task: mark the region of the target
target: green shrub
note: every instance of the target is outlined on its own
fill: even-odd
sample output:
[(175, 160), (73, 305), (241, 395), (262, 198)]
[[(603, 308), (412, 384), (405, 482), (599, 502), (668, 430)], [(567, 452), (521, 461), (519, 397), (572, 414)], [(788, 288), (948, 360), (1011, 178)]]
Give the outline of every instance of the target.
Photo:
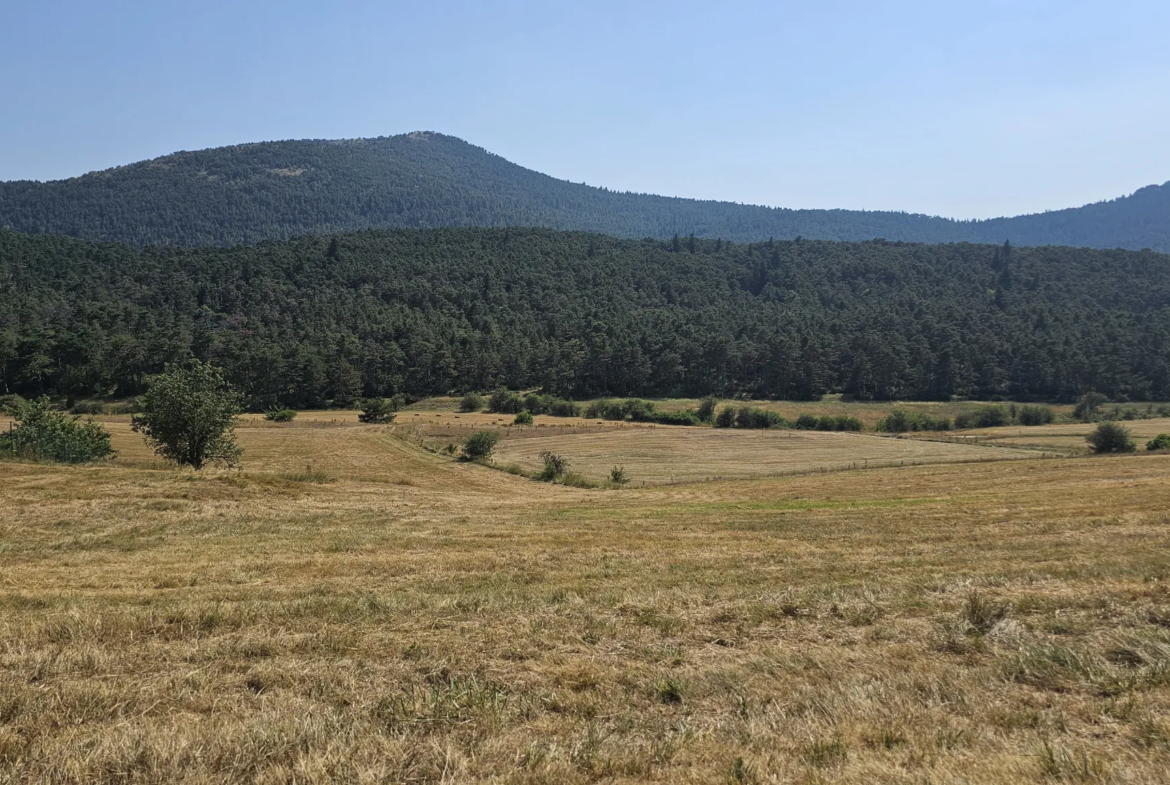
[(735, 415), (734, 427), (746, 429), (765, 429), (782, 427), (786, 424), (784, 418), (774, 411), (748, 406), (742, 406), (735, 410)]
[(237, 466), (242, 451), (236, 446), (233, 434), (236, 417), (242, 409), (242, 395), (228, 385), (220, 368), (196, 360), (183, 365), (168, 365), (164, 373), (149, 378), (147, 392), (138, 399), (142, 413), (133, 417), (132, 426), (135, 431), (142, 433), (158, 454), (181, 465), (187, 465), (199, 470), (209, 462), (225, 466)]
[(1109, 400), (1106, 395), (1091, 390), (1080, 398), (1074, 409), (1073, 416), (1078, 420), (1086, 422), (1092, 421), (1097, 418), (1100, 407)]
[(19, 395), (13, 394), (0, 395), (0, 412), (13, 413), (18, 405), (25, 403), (25, 399)]
[(1051, 424), (1055, 419), (1055, 415), (1052, 409), (1048, 406), (1036, 405), (1025, 405), (1018, 410), (1017, 415), (1017, 421), (1024, 426), (1037, 426)]
[(553, 395), (530, 393), (524, 397), (524, 407), (534, 415), (542, 414), (560, 417), (575, 417), (580, 415), (580, 407), (576, 404)]
[(712, 423), (714, 420), (718, 401), (714, 396), (709, 396), (702, 399), (698, 408), (695, 414), (699, 421), (705, 423)]
[(10, 402), (7, 409), (17, 422), (10, 431), (0, 434), (0, 454), (32, 460), (65, 463), (86, 463), (106, 458), (113, 454), (109, 433), (101, 426), (91, 420), (82, 422), (79, 418), (53, 409), (47, 396), (31, 401)]
[(291, 422), (297, 415), (297, 411), (290, 409), (273, 408), (265, 411), (265, 419), (274, 422)]
[(617, 485), (624, 485), (628, 483), (629, 479), (624, 471), (624, 467), (619, 466), (615, 466), (611, 469), (610, 476), (610, 482)]
[(544, 466), (537, 479), (550, 482), (562, 478), (568, 470), (569, 462), (566, 457), (558, 454), (546, 451), (540, 454), (544, 464)]
[(545, 402), (545, 414), (557, 417), (576, 417), (580, 416), (580, 406), (574, 402), (559, 398), (553, 398)]
[(819, 431), (854, 431), (859, 432), (863, 430), (863, 423), (857, 418), (846, 416), (830, 416), (826, 415), (816, 420), (815, 429)]
[(516, 414), (525, 409), (523, 400), (517, 393), (501, 388), (492, 395), (489, 401), (489, 410), (494, 413), (507, 414)]
[(736, 408), (729, 406), (722, 408), (716, 417), (714, 424), (716, 428), (730, 428), (734, 426), (736, 417)]
[(86, 415), (93, 416), (106, 414), (107, 410), (107, 406), (104, 402), (95, 400), (85, 400), (77, 402), (70, 408), (70, 412), (75, 415)]
[(370, 424), (385, 424), (392, 423), (396, 416), (396, 407), (394, 401), (386, 398), (374, 398), (361, 401), (361, 413), (358, 418), (360, 422)]
[(491, 458), (494, 449), (500, 438), (500, 433), (496, 431), (485, 431), (473, 432), (464, 442), (462, 446), (463, 455), (468, 460), (487, 460)]
[(589, 419), (601, 419), (615, 421), (621, 421), (627, 419), (628, 413), (626, 406), (622, 402), (606, 399), (601, 399), (590, 404), (585, 411), (585, 417)]
[(1146, 451), (1159, 451), (1170, 450), (1170, 434), (1163, 433), (1158, 435), (1152, 440), (1146, 443)]
[(515, 415), (513, 424), (518, 425), (532, 425), (534, 421), (532, 413), (528, 411), (521, 411)]
[(976, 409), (961, 413), (955, 417), (954, 428), (959, 429), (986, 428), (1003, 426), (1010, 423), (1010, 417), (1007, 409), (1001, 406), (983, 406)]
[(460, 403), (460, 411), (467, 413), (480, 411), (484, 408), (485, 402), (482, 396), (475, 392), (471, 392), (464, 395)]
[(797, 429), (806, 430), (814, 430), (818, 428), (820, 424), (820, 420), (816, 416), (806, 413), (800, 415), (795, 422), (793, 427)]
[(1136, 451), (1136, 446), (1133, 441), (1131, 431), (1115, 422), (1107, 421), (1099, 424), (1093, 433), (1086, 437), (1086, 441), (1091, 445), (1095, 453), (1124, 453)]
[(651, 419), (652, 422), (665, 425), (694, 426), (702, 425), (703, 423), (694, 410), (681, 410), (683, 411), (663, 412), (656, 412)]
[(880, 432), (892, 433), (915, 432), (949, 431), (953, 425), (948, 418), (935, 418), (922, 413), (900, 409), (895, 409), (891, 414), (877, 423), (876, 430)]

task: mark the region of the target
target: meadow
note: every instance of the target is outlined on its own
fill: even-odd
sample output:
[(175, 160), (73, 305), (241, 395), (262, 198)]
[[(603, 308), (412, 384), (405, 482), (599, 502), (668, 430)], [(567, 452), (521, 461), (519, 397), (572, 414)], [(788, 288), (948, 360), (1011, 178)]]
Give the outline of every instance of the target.
[[(825, 433), (735, 432), (538, 418), (532, 427), (505, 427), (497, 461), (533, 468), (540, 451), (559, 449), (587, 476), (624, 462), (631, 487), (586, 489), (544, 483), (444, 456), (442, 447), (479, 427), (505, 425), (510, 418), (457, 412), (442, 401), (402, 413), (393, 426), (359, 425), (355, 413), (305, 413), (287, 425), (247, 417), (239, 426), (243, 471), (179, 471), (154, 459), (124, 418), (105, 418), (119, 457), (87, 468), (0, 462), (0, 783), (376, 783), (1166, 782), (1170, 750), (1170, 455), (1083, 456), (1083, 424), (970, 432), (980, 443)], [(1127, 424), (1166, 431), (1165, 420)]]

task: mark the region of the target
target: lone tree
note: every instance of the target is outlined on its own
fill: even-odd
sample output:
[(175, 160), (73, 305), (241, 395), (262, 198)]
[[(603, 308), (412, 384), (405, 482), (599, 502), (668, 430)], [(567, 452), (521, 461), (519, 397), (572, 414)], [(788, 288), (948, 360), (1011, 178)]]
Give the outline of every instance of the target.
[(397, 407), (394, 401), (386, 398), (374, 398), (365, 400), (361, 404), (362, 413), (358, 415), (359, 422), (370, 424), (386, 424), (391, 423), (395, 420)]
[(164, 373), (149, 378), (147, 392), (138, 399), (143, 412), (133, 418), (132, 428), (141, 433), (158, 454), (181, 465), (186, 465), (198, 470), (210, 463), (228, 467), (238, 466), (242, 450), (234, 442), (235, 419), (242, 407), (242, 395), (227, 384), (220, 369), (208, 363), (194, 360), (182, 365), (168, 365)]
[(1097, 426), (1093, 433), (1086, 437), (1094, 452), (1099, 453), (1123, 453), (1134, 452), (1136, 448), (1130, 431), (1116, 422), (1106, 421)]

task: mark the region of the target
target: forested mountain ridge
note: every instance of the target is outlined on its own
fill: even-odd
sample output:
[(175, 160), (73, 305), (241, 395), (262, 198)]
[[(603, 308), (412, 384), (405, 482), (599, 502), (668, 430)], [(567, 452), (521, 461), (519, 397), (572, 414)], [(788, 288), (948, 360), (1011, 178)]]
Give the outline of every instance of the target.
[(676, 234), (748, 242), (799, 237), (851, 241), (875, 239), (930, 243), (969, 242), (1023, 245), (1061, 245), (1170, 251), (1170, 185), (1147, 187), (1130, 196), (1073, 209), (984, 221), (959, 221), (905, 213), (838, 210), (795, 210), (617, 192), (559, 180), (524, 168), (453, 137), (427, 132), (372, 139), (268, 142), (180, 153), (65, 180), (47, 182), (17, 181), (0, 183), (0, 224), (23, 232), (56, 234), (137, 245), (225, 245), (374, 228), (407, 228), (532, 226), (603, 233), (618, 237), (667, 239)]
[(541, 386), (565, 396), (713, 394), (808, 399), (836, 390), (864, 399), (967, 397), (1070, 400), (1092, 388), (1119, 399), (1170, 399), (1170, 256), (1144, 251), (800, 240), (742, 244), (708, 240), (630, 240), (540, 229), (375, 230), (227, 248), (143, 248), (0, 230), (0, 392), (81, 396), (138, 394), (146, 375), (192, 355), (220, 363), (256, 408), (279, 403), (304, 409), (358, 397)]

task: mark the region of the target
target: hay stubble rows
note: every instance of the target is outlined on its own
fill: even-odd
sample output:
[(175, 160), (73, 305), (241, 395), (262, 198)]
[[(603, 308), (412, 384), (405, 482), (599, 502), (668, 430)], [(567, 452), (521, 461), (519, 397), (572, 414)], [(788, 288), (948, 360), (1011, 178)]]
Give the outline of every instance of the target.
[[(428, 454), (398, 430), (305, 422), (299, 427), (243, 425), (246, 471), (194, 474), (154, 468), (114, 429), (119, 463), (84, 469), (0, 463), (0, 782), (948, 782), (1083, 781), (1156, 783), (1170, 767), (1170, 456), (956, 463), (595, 491), (553, 486)], [(503, 449), (532, 450), (541, 438), (599, 440), (584, 432), (505, 441)], [(784, 447), (729, 433), (741, 442), (728, 456)], [(669, 428), (639, 434), (614, 428), (608, 438), (661, 440)], [(311, 462), (328, 477), (298, 475)], [(575, 450), (586, 465), (592, 441)]]

